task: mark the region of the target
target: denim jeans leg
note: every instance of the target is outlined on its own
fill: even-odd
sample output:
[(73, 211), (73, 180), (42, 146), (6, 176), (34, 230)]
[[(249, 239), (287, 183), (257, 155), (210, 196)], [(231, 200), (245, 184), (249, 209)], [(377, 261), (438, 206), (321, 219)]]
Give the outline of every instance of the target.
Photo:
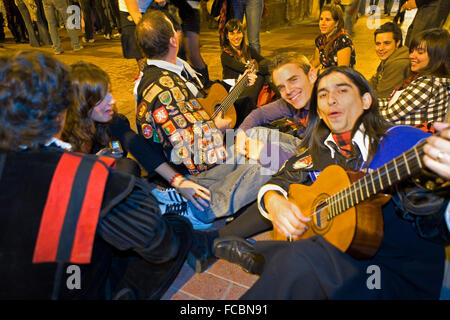
[(58, 11), (63, 19), (65, 27), (70, 38), (71, 42), (72, 49), (76, 50), (80, 48), (80, 43), (78, 35), (75, 29), (69, 26), (68, 25), (67, 20), (68, 22), (67, 4), (65, 0), (53, 0), (55, 5), (55, 7)]
[(271, 129), (264, 127), (255, 127), (250, 129), (246, 133), (249, 138), (263, 142), (266, 147), (261, 151), (259, 163), (265, 168), (261, 168), (262, 174), (271, 175), (277, 173), (286, 160), (297, 153), (298, 147), (302, 140), (290, 134), (282, 133), (275, 129)]
[(49, 32), (48, 26), (46, 21), (44, 12), (43, 11), (42, 0), (35, 0), (37, 7), (37, 13), (36, 11), (37, 18), (36, 25), (37, 23), (39, 37), (40, 41), (45, 45), (51, 45), (52, 43)]
[(40, 46), (39, 41), (36, 36), (35, 34), (33, 25), (31, 19), (30, 14), (23, 0), (17, 0), (16, 3), (24, 22), (29, 36), (29, 42), (32, 47), (38, 47)]
[(246, 205), (256, 200), (259, 189), (263, 185), (271, 178), (271, 175), (264, 175), (262, 168), (256, 161), (247, 161), (244, 164), (245, 159), (241, 156), (235, 157), (233, 147), (228, 149), (230, 155), (226, 163), (218, 165), (196, 176), (188, 177), (193, 181), (207, 188), (211, 191), (211, 198), (210, 207), (202, 213), (192, 205), (193, 210), (196, 217), (204, 222), (210, 222), (216, 218), (225, 217), (233, 214)]
[(249, 44), (254, 49), (259, 53), (261, 52), (260, 39), (260, 33), (261, 21), (264, 5), (262, 0), (248, 0), (245, 10), (245, 14), (247, 23), (247, 33)]
[(248, 0), (233, 0), (231, 1), (234, 15), (235, 16), (233, 17), (242, 22), (244, 17), (245, 9), (246, 4)]
[(48, 24), (49, 31), (52, 42), (52, 47), (55, 52), (61, 52), (62, 50), (60, 39), (59, 37), (57, 23), (57, 19), (55, 13), (55, 8), (54, 8), (52, 0), (43, 0), (43, 4), (45, 16), (47, 20)]
[(36, 24), (37, 24), (40, 41), (45, 45), (51, 45), (52, 43), (47, 25), (44, 20), (42, 16), (38, 13)]

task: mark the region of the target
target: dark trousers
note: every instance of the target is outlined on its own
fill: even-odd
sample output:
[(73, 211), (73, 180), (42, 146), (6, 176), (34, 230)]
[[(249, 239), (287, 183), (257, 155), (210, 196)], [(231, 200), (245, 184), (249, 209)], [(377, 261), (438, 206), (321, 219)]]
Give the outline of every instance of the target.
[(415, 16), (413, 21), (409, 27), (405, 41), (404, 45), (409, 46), (411, 42), (415, 35), (422, 31), (433, 28), (440, 28), (443, 24), (449, 13), (450, 4), (448, 0), (437, 0), (419, 8)]
[(93, 38), (93, 26), (92, 15), (96, 12), (100, 21), (97, 22), (103, 30), (104, 34), (111, 34), (112, 31), (110, 23), (105, 14), (104, 9), (102, 5), (100, 0), (79, 0), (80, 5), (83, 12), (85, 25), (85, 36), (88, 40)]

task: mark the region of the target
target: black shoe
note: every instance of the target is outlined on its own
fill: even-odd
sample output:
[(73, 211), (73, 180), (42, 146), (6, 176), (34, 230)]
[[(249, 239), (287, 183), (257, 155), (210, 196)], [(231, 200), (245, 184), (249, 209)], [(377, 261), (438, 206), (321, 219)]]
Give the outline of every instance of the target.
[(214, 239), (214, 253), (217, 258), (221, 258), (233, 263), (240, 265), (243, 269), (245, 271), (252, 274), (256, 274), (260, 275), (263, 270), (265, 261), (263, 256), (254, 252), (254, 248), (252, 244), (248, 241), (242, 238), (235, 236), (229, 236), (225, 237)]
[(213, 253), (213, 249), (214, 239), (217, 238), (218, 234), (216, 231), (208, 232), (194, 231), (193, 236), (193, 241), (192, 246), (188, 255), (187, 260), (188, 265), (197, 273), (203, 272), (211, 266), (217, 259)]

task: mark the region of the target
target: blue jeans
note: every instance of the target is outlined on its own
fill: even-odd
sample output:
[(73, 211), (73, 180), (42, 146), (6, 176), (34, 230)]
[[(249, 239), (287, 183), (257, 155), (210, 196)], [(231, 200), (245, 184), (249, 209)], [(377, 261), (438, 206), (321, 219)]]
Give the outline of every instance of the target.
[[(230, 156), (225, 163), (216, 166), (195, 176), (189, 176), (189, 179), (209, 189), (211, 193), (211, 200), (209, 208), (202, 212), (189, 203), (190, 206), (196, 217), (203, 222), (210, 222), (216, 218), (225, 217), (233, 214), (246, 205), (256, 200), (258, 191), (272, 176), (283, 165), (284, 161), (278, 161), (278, 152), (273, 152), (276, 148), (272, 148), (272, 154), (267, 157), (262, 156), (261, 159), (265, 158), (263, 165), (253, 160), (249, 160), (240, 155), (236, 155), (234, 151), (235, 145), (233, 144), (226, 147)], [(279, 146), (285, 154), (295, 154), (300, 140), (290, 135), (266, 128), (257, 127), (250, 129), (247, 133), (250, 138), (256, 138), (264, 143)], [(271, 162), (266, 161), (271, 157)]]
[(32, 47), (40, 47), (40, 41), (42, 41), (44, 45), (50, 45), (51, 43), (49, 32), (47, 27), (38, 9), (37, 18), (36, 24), (38, 28), (39, 38), (35, 35), (33, 24), (28, 9), (23, 1), (24, 0), (16, 0), (16, 3), (19, 10), (23, 19), (29, 35), (29, 42)]
[(247, 23), (247, 33), (249, 44), (254, 49), (259, 53), (261, 52), (260, 39), (259, 35), (260, 33), (261, 19), (264, 7), (263, 0), (232, 0), (232, 5), (234, 13), (235, 18), (242, 22), (245, 14), (246, 19)]
[(45, 14), (48, 24), (50, 34), (53, 44), (53, 50), (56, 52), (62, 52), (62, 49), (58, 31), (56, 12), (56, 9), (63, 19), (65, 27), (67, 31), (70, 38), (71, 42), (72, 49), (80, 49), (80, 43), (78, 35), (75, 29), (68, 27), (67, 23), (68, 17), (66, 0), (43, 0), (43, 5)]

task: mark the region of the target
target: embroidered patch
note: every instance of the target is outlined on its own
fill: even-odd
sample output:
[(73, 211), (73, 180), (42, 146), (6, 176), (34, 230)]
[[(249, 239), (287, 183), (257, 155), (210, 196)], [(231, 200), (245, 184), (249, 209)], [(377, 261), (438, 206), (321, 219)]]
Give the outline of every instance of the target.
[(183, 102), (178, 102), (177, 105), (181, 113), (187, 113), (188, 111), (186, 107), (185, 108), (185, 103)]
[(151, 138), (153, 134), (153, 130), (151, 126), (149, 124), (144, 123), (141, 127), (143, 136), (147, 139)]
[(183, 147), (177, 149), (176, 152), (176, 156), (180, 159), (185, 159), (189, 157), (190, 153), (188, 149), (184, 146), (181, 146)]
[(194, 134), (192, 128), (189, 127), (187, 128), (183, 131), (187, 131), (189, 134), (189, 140), (190, 138), (189, 142), (192, 143), (193, 143), (194, 139)]
[(168, 112), (168, 114), (173, 116), (174, 115), (179, 114), (179, 109), (176, 107), (171, 105), (167, 105), (166, 108), (166, 109)]
[(222, 134), (216, 131), (213, 131), (212, 135), (212, 139), (215, 146), (222, 146), (223, 144), (223, 138)]
[(226, 159), (228, 156), (227, 150), (226, 150), (224, 146), (220, 146), (222, 147), (215, 148), (218, 159), (222, 160), (222, 161)]
[(170, 88), (174, 87), (174, 82), (171, 77), (167, 76), (161, 76), (159, 80), (160, 84), (166, 87)]
[(161, 143), (160, 135), (159, 135), (157, 131), (154, 131), (153, 137), (153, 141), (157, 143)]
[(186, 98), (185, 97), (181, 91), (178, 87), (174, 87), (169, 90), (173, 93), (174, 98), (177, 102), (182, 101)]
[(293, 168), (296, 170), (307, 168), (311, 168), (312, 166), (312, 159), (310, 155), (305, 157), (304, 157), (298, 160), (293, 164)]
[(203, 118), (203, 120), (209, 121), (207, 120), (210, 120), (210, 118), (207, 112), (203, 110), (200, 110), (196, 112)]
[(183, 163), (188, 169), (197, 171), (195, 166), (191, 158), (185, 158), (187, 159), (183, 159)]
[(193, 114), (193, 115), (197, 120), (198, 121), (202, 122), (203, 121), (204, 121), (202, 117), (196, 112), (191, 113)]
[(166, 109), (163, 107), (161, 107), (157, 109), (153, 112), (153, 117), (156, 122), (160, 124), (166, 122), (168, 118), (168, 114)]
[(176, 128), (172, 121), (169, 120), (169, 121), (162, 125), (162, 128), (166, 134), (168, 136), (172, 135), (177, 129)]
[(193, 137), (191, 133), (192, 132), (187, 129), (182, 129), (184, 130), (178, 130), (179, 134), (180, 133), (182, 140), (189, 144), (193, 141)]
[(185, 118), (181, 115), (177, 115), (179, 116), (175, 116), (173, 119), (180, 128), (185, 128), (187, 126), (187, 122)]
[(188, 169), (190, 175), (194, 175), (194, 176), (198, 174), (200, 172), (196, 169)]
[(193, 124), (197, 121), (195, 117), (190, 113), (185, 113), (183, 114), (186, 119), (192, 124)]
[(191, 103), (186, 101), (185, 103), (185, 107), (190, 111), (194, 111), (194, 108)]
[(159, 86), (155, 84), (156, 85), (151, 86), (149, 90), (145, 91), (144, 92), (143, 96), (146, 101), (151, 103), (153, 100), (162, 90)]
[(207, 163), (209, 164), (213, 164), (217, 162), (217, 157), (216, 153), (214, 149), (209, 149), (207, 152)]
[(191, 99), (190, 102), (194, 109), (197, 110), (201, 109), (201, 105), (200, 104), (196, 99)]
[(202, 129), (206, 136), (207, 134), (207, 136), (211, 135), (211, 132), (209, 127), (208, 124), (205, 123), (201, 125)]
[(182, 137), (178, 131), (174, 133), (169, 137), (169, 139), (170, 141), (173, 146), (175, 146), (183, 141)]
[(147, 111), (147, 103), (144, 101), (142, 101), (137, 107), (137, 117), (138, 119), (142, 119)]
[(197, 142), (197, 146), (198, 150), (205, 151), (206, 151), (206, 150), (208, 146), (208, 141), (204, 138), (200, 139), (198, 139)]
[(194, 136), (198, 136), (201, 137), (203, 134), (203, 132), (201, 128), (198, 124), (196, 124), (192, 127), (193, 133), (196, 135)]
[(161, 93), (160, 93), (158, 97), (160, 101), (162, 104), (167, 105), (171, 103), (172, 102), (172, 98), (170, 93), (169, 91), (165, 91)]

